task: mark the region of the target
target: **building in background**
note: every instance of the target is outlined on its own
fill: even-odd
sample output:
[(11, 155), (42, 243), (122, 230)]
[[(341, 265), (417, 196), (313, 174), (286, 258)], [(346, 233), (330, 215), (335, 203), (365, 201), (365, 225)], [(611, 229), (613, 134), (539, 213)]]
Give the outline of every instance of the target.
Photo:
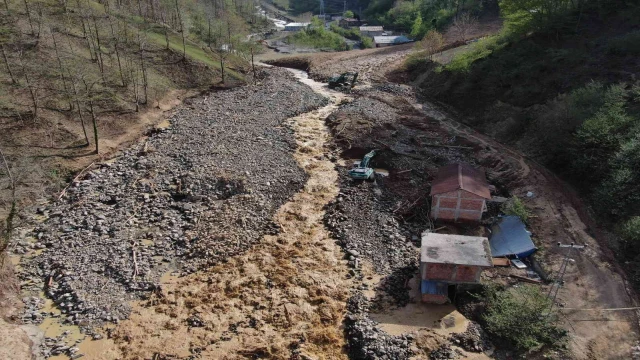
[(344, 28), (359, 27), (362, 23), (359, 19), (351, 18), (343, 18), (339, 20), (339, 26)]
[(411, 40), (405, 36), (401, 35), (397, 36), (374, 36), (374, 41), (375, 47), (383, 47), (403, 44), (406, 43), (412, 42), (412, 40)]
[(380, 36), (384, 34), (385, 34), (383, 27), (384, 26), (360, 26), (359, 29), (361, 34), (364, 35), (372, 37), (376, 36)]
[(311, 23), (305, 22), (303, 23), (290, 23), (285, 25), (284, 30), (285, 31), (299, 31), (307, 28), (310, 24)]

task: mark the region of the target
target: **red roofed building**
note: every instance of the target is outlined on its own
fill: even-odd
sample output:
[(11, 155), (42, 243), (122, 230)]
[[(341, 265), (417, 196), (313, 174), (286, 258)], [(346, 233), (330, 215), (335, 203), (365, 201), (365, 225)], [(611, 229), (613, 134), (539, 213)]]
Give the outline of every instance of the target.
[(484, 171), (476, 169), (468, 165), (459, 163), (445, 166), (439, 169), (438, 173), (432, 185), (430, 194), (432, 198), (431, 215), (435, 220), (468, 221), (480, 221), (483, 213), (486, 211), (486, 201), (491, 199), (489, 188)]

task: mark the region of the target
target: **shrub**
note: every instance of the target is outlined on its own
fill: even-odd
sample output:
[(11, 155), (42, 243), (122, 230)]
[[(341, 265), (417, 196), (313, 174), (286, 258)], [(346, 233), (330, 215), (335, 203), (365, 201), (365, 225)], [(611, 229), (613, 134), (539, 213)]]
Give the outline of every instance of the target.
[(456, 55), (446, 67), (446, 70), (453, 71), (451, 72), (465, 73), (469, 72), (472, 64), (476, 61), (487, 57), (495, 51), (500, 49), (507, 45), (506, 37), (499, 35), (497, 36), (492, 36), (481, 40), (473, 44), (471, 48), (467, 51), (462, 52)]
[(486, 311), (482, 317), (487, 331), (506, 346), (519, 352), (528, 352), (539, 349), (544, 346), (549, 346), (557, 348), (563, 346), (566, 339), (566, 332), (554, 325), (555, 313), (551, 312), (551, 301), (540, 291), (539, 287), (524, 285), (516, 288), (500, 289), (492, 286), (486, 288), (484, 302), (485, 300)]
[(530, 213), (520, 198), (516, 196), (514, 196), (504, 203), (502, 207), (502, 211), (507, 215), (512, 215), (520, 217), (521, 221), (527, 222), (529, 217), (530, 217)]
[(615, 55), (621, 56), (640, 55), (640, 31), (635, 31), (626, 34), (622, 36), (611, 39), (608, 41), (607, 46), (608, 53)]
[(289, 37), (288, 42), (293, 44), (312, 47), (315, 48), (325, 48), (340, 51), (347, 50), (348, 48), (342, 37), (334, 32), (326, 30), (323, 26), (314, 23), (311, 28), (297, 32)]

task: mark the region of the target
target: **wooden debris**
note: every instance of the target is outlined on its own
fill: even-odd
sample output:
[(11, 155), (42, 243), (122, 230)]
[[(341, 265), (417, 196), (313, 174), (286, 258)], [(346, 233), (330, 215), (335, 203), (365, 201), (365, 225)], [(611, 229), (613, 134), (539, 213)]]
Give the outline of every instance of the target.
[(536, 284), (542, 284), (542, 281), (526, 277), (518, 275), (512, 274), (511, 273), (510, 277), (523, 281)]

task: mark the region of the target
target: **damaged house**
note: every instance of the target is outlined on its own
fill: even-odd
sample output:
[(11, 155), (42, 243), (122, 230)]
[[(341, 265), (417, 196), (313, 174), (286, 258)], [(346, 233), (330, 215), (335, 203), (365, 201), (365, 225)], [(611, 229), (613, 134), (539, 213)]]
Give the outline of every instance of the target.
[(483, 213), (487, 210), (486, 201), (491, 199), (490, 189), (484, 171), (472, 167), (466, 164), (456, 163), (440, 168), (432, 184), (430, 195), (432, 199), (431, 208), (431, 215), (434, 220), (478, 222), (481, 220)]
[(480, 282), (480, 275), (484, 269), (492, 267), (492, 258), (488, 239), (484, 237), (440, 234), (428, 232), (423, 232), (421, 242), (420, 268), (421, 284), (421, 296), (423, 302), (442, 304), (448, 302), (448, 285), (467, 284), (475, 284)]

